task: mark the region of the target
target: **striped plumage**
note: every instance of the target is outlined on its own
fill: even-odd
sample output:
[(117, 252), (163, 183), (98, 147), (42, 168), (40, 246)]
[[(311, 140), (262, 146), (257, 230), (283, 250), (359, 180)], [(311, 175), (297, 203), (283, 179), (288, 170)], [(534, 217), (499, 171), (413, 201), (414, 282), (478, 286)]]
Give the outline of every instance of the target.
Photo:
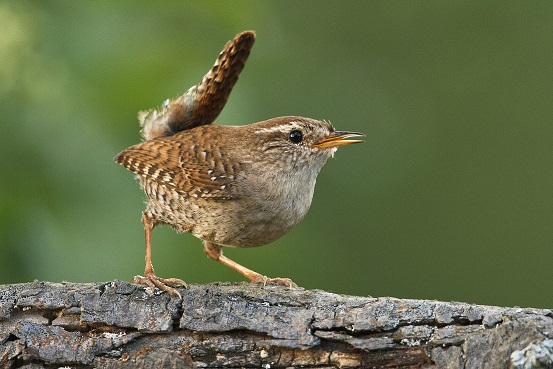
[(214, 65), (197, 86), (192, 87), (181, 96), (174, 100), (166, 100), (160, 110), (143, 111), (139, 113), (139, 120), (142, 127), (142, 133), (145, 140), (149, 140), (159, 137), (172, 135), (180, 131), (193, 128), (197, 126), (211, 124), (222, 110), (246, 62), (255, 41), (255, 33), (251, 31), (246, 31), (239, 34), (232, 40), (227, 43), (219, 55)]
[(148, 285), (152, 290), (156, 287), (179, 296), (178, 291), (166, 284), (185, 284), (181, 280), (160, 278), (155, 274), (151, 261), (151, 232), (157, 224), (167, 224), (179, 232), (189, 232), (204, 241), (204, 249), (208, 256), (234, 269), (254, 282), (274, 282), (290, 286), (295, 284), (287, 278), (268, 278), (238, 264), (222, 255), (221, 246), (248, 247), (264, 245), (273, 241), (285, 234), (303, 218), (310, 206), (318, 173), (328, 159), (335, 152), (336, 147), (362, 141), (345, 139), (361, 134), (349, 132), (337, 132), (329, 122), (295, 116), (280, 117), (242, 126), (224, 126), (211, 124), (222, 109), (244, 65), (254, 41), (254, 32), (243, 32), (225, 45), (215, 65), (197, 86), (190, 89), (182, 96), (165, 104), (160, 111), (153, 111), (139, 114), (145, 141), (127, 148), (115, 157), (115, 161), (135, 173), (148, 198), (147, 205), (142, 217), (146, 238), (146, 262), (145, 275), (135, 277), (134, 282)]

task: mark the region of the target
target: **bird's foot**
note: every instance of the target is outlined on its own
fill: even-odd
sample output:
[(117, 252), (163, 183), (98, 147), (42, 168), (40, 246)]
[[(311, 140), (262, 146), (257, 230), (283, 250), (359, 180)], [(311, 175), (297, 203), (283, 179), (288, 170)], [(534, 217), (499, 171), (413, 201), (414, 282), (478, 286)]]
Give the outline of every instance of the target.
[(186, 283), (180, 279), (174, 278), (162, 278), (152, 273), (141, 276), (135, 276), (133, 280), (133, 284), (147, 285), (153, 293), (156, 287), (161, 290), (167, 292), (171, 295), (175, 295), (182, 300), (182, 297), (178, 290), (172, 287), (168, 286), (168, 284), (181, 287), (188, 288)]
[(273, 283), (292, 288), (298, 286), (288, 278), (269, 278), (237, 263), (223, 255), (221, 251), (221, 246), (210, 242), (205, 242), (204, 246), (204, 250), (209, 257), (235, 270), (247, 278), (253, 283), (260, 283), (264, 286), (268, 283)]
[(292, 288), (293, 287), (298, 287), (291, 279), (287, 278), (269, 278), (266, 276), (256, 273), (254, 273), (256, 274), (249, 277), (251, 282), (254, 283), (262, 283), (264, 287), (267, 283), (273, 283), (281, 285)]

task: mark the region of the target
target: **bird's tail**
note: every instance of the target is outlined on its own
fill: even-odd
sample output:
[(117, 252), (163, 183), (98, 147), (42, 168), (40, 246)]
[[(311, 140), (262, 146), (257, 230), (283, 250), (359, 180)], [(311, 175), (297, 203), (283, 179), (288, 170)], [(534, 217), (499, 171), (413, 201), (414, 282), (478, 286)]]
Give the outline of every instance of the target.
[(172, 135), (180, 131), (212, 123), (222, 110), (245, 64), (255, 40), (255, 33), (251, 31), (245, 31), (235, 36), (233, 40), (227, 42), (210, 71), (204, 76), (200, 83), (192, 87), (181, 96), (173, 100), (167, 99), (159, 109), (140, 112), (138, 116), (144, 140), (150, 140), (159, 137)]

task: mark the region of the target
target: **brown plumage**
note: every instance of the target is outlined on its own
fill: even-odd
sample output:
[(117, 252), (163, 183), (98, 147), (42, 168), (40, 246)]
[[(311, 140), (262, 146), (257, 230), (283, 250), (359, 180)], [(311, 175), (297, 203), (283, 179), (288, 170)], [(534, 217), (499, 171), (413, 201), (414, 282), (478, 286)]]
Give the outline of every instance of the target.
[(192, 87), (183, 95), (172, 101), (167, 100), (163, 105), (160, 111), (154, 110), (139, 112), (139, 121), (143, 128), (142, 133), (146, 141), (159, 137), (168, 136), (180, 131), (212, 123), (222, 110), (246, 62), (255, 41), (255, 33), (251, 31), (246, 31), (239, 34), (232, 40), (227, 42), (210, 71), (206, 74), (198, 85)]
[[(150, 112), (144, 122), (145, 141), (128, 148), (115, 157), (115, 161), (135, 173), (148, 198), (148, 202), (142, 217), (146, 239), (146, 262), (145, 275), (135, 277), (134, 282), (148, 285), (152, 290), (156, 287), (177, 295), (178, 291), (166, 284), (184, 285), (180, 279), (164, 279), (156, 276), (151, 261), (151, 232), (157, 224), (167, 224), (179, 232), (189, 232), (204, 241), (204, 249), (208, 256), (234, 269), (254, 282), (274, 282), (290, 286), (296, 285), (287, 278), (268, 278), (242, 266), (222, 255), (221, 246), (248, 247), (264, 245), (284, 235), (303, 218), (310, 206), (317, 176), (327, 159), (332, 156), (338, 146), (361, 142), (346, 139), (362, 135), (354, 132), (337, 132), (329, 122), (294, 116), (281, 117), (243, 126), (222, 126), (210, 124), (222, 108), (242, 68), (253, 39), (252, 32), (239, 34), (231, 43), (227, 43), (216, 64), (230, 69), (214, 67), (197, 87), (200, 100), (192, 104), (182, 97), (164, 106), (162, 113)], [(185, 114), (174, 114), (175, 105), (181, 109), (193, 109)], [(183, 96), (197, 96), (189, 91)], [(213, 112), (209, 112), (209, 104), (213, 104)]]

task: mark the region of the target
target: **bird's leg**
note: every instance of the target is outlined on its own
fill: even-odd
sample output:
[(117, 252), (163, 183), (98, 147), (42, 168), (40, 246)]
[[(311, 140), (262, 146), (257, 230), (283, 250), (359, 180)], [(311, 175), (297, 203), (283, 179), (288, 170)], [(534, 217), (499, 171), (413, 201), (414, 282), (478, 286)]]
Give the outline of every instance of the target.
[(142, 222), (144, 226), (146, 243), (145, 266), (144, 276), (135, 276), (132, 283), (146, 285), (150, 288), (153, 293), (156, 287), (173, 295), (175, 295), (182, 299), (181, 294), (174, 288), (167, 285), (168, 284), (179, 286), (183, 286), (187, 288), (186, 282), (176, 278), (170, 278), (166, 279), (156, 276), (151, 259), (151, 235), (156, 223), (154, 221), (152, 215), (145, 211), (142, 217)]
[(204, 243), (204, 250), (208, 257), (221, 263), (233, 269), (247, 278), (253, 283), (263, 283), (264, 286), (267, 282), (279, 284), (290, 287), (297, 287), (297, 285), (288, 278), (269, 278), (243, 266), (224, 256), (222, 253), (222, 246), (206, 241)]

